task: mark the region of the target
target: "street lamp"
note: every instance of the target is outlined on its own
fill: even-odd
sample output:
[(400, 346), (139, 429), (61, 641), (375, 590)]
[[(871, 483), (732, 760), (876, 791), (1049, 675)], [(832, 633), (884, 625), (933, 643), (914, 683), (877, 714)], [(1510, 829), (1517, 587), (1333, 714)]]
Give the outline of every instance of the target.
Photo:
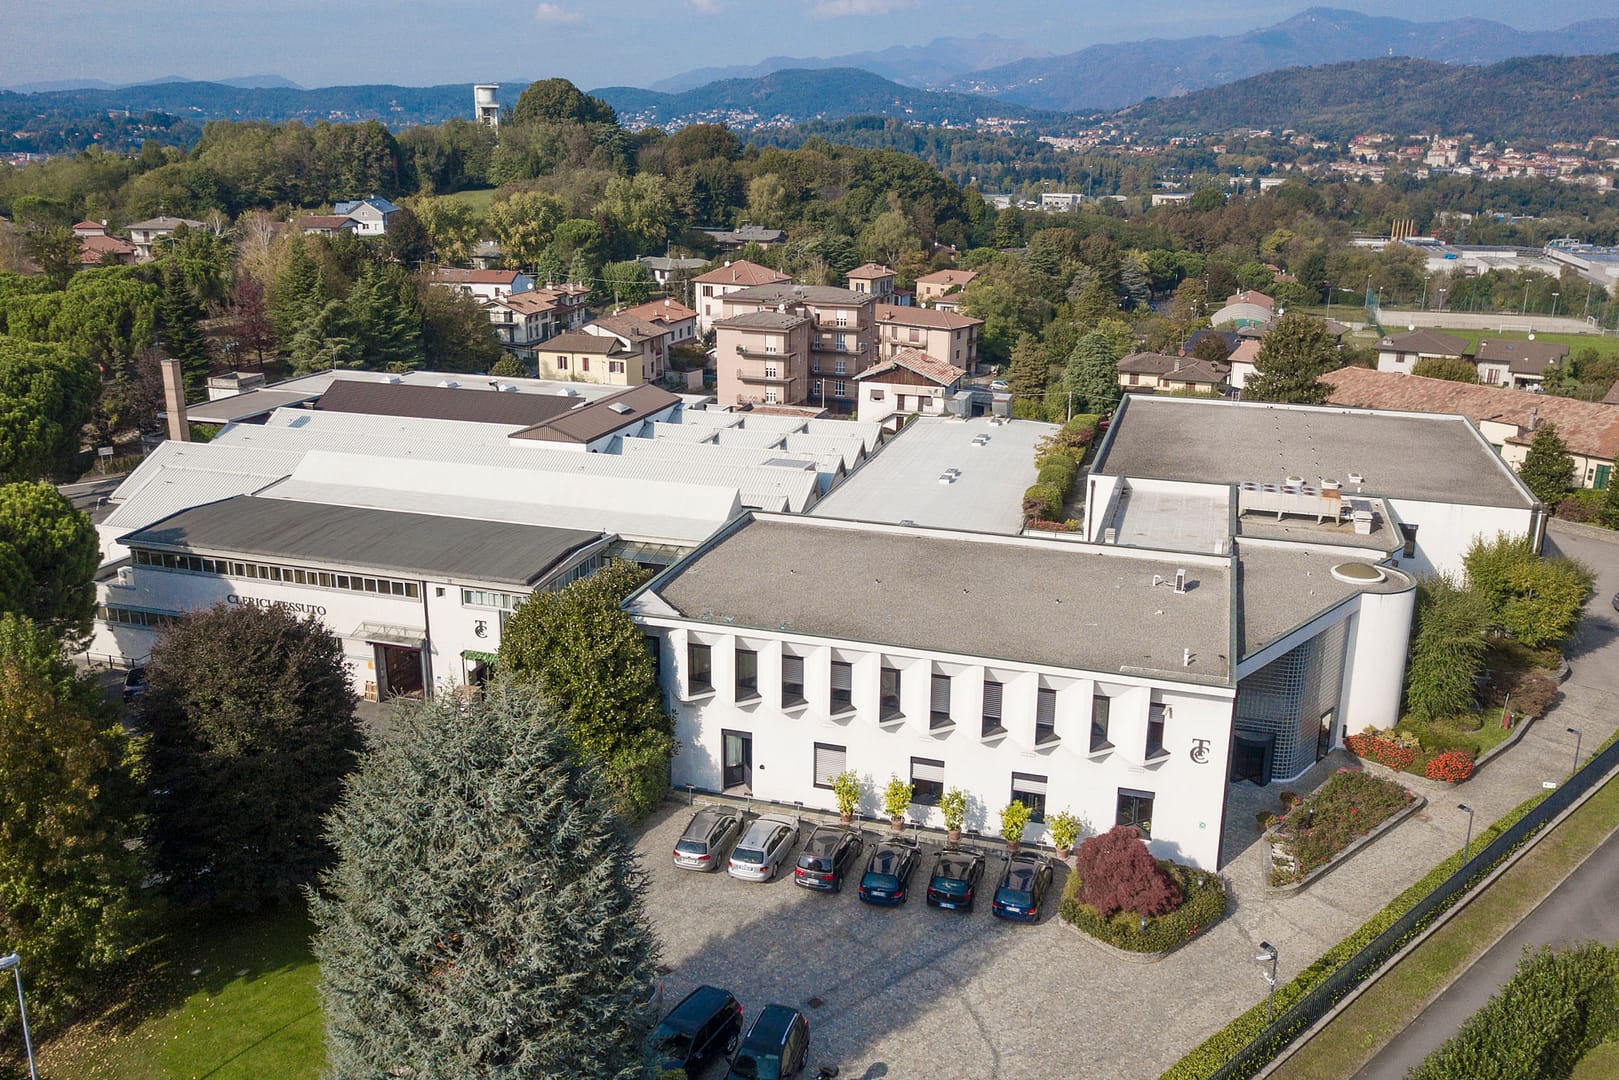
[(1277, 978), (1278, 950), (1268, 942), (1262, 941), (1259, 946), (1260, 953), (1254, 958), (1259, 962), (1264, 963), (1268, 962), (1270, 966), (1266, 977), (1269, 988), (1269, 993), (1267, 1003), (1267, 1024), (1272, 1022), (1274, 1006), (1274, 997)]
[(19, 954), (13, 953), (0, 958), (0, 973), (9, 970), (13, 971), (17, 992), (20, 1019), (22, 1027), (31, 1080), (38, 1080), (25, 1004), (22, 982), (20, 972), (20, 959)]
[(1463, 865), (1465, 866), (1469, 860), (1470, 856), (1470, 845), (1471, 833), (1473, 825), (1474, 813), (1473, 809), (1465, 804), (1460, 804), (1456, 807), (1467, 814), (1468, 818), (1466, 836), (1464, 843)]
[(1580, 747), (1582, 736), (1582, 732), (1569, 726), (1566, 731), (1576, 737), (1572, 766), (1570, 775), (1578, 771), (1580, 760)]
[(1551, 312), (1551, 316), (1555, 318), (1557, 311), (1558, 300), (1560, 293), (1556, 291), (1552, 291), (1553, 303)]

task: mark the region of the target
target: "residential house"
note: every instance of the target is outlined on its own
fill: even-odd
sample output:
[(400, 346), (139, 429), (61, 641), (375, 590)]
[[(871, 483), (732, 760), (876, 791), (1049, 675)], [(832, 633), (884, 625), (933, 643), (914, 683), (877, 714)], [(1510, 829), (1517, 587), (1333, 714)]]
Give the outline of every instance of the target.
[(851, 291), (870, 294), (885, 302), (890, 302), (895, 290), (895, 271), (885, 266), (873, 263), (867, 263), (850, 271), (847, 276), (848, 287)]
[(710, 265), (707, 259), (648, 256), (639, 256), (636, 261), (647, 267), (660, 288), (668, 290), (671, 282), (685, 275), (692, 274)]
[(880, 303), (875, 310), (879, 358), (889, 359), (906, 349), (914, 349), (970, 372), (976, 370), (980, 327), (982, 320), (939, 308), (903, 307)]
[(473, 270), (449, 267), (439, 267), (432, 272), (431, 280), (436, 284), (488, 301), (505, 296), (526, 292), (534, 288), (535, 282), (531, 276), (514, 270)]
[(558, 334), (579, 328), (584, 322), (587, 287), (580, 285), (548, 286), (500, 296), (484, 302), (503, 347), (526, 361), (534, 361), (537, 346)]
[(616, 313), (602, 316), (583, 325), (581, 329), (584, 333), (612, 337), (619, 341), (623, 349), (636, 353), (641, 357), (645, 381), (660, 381), (668, 367), (667, 351), (672, 331), (668, 326), (641, 318), (624, 311)]
[(721, 407), (752, 405), (770, 406), (803, 404), (811, 399), (810, 369), (815, 317), (801, 304), (784, 311), (763, 308), (723, 318), (715, 323), (716, 400)]
[(1149, 352), (1136, 352), (1118, 360), (1119, 385), (1129, 390), (1173, 392), (1220, 392), (1227, 382), (1232, 368), (1227, 364), (1212, 362), (1189, 356), (1171, 356)]
[(1226, 363), (1230, 369), (1227, 379), (1228, 385), (1240, 394), (1249, 378), (1255, 374), (1257, 359), (1263, 343), (1256, 339), (1249, 339), (1241, 342), (1227, 358)]
[(618, 337), (575, 330), (558, 334), (536, 345), (533, 350), (539, 378), (596, 383), (608, 385), (637, 386), (646, 381), (645, 356), (641, 350), (626, 347)]
[(474, 269), (485, 270), (500, 268), (503, 258), (503, 252), (500, 244), (492, 240), (479, 240), (472, 247), (470, 260)]
[(304, 215), (295, 219), (295, 227), (305, 235), (313, 235), (332, 236), (344, 233), (353, 233), (359, 230), (360, 222), (347, 215)]
[(639, 305), (623, 309), (622, 313), (662, 327), (668, 332), (665, 348), (694, 341), (697, 336), (697, 312), (672, 298), (652, 299)]
[(1515, 468), (1521, 467), (1537, 428), (1553, 423), (1575, 463), (1575, 482), (1585, 488), (1605, 489), (1611, 480), (1619, 449), (1619, 405), (1582, 401), (1550, 395), (1526, 394), (1503, 387), (1468, 384), (1351, 367), (1329, 373), (1322, 379), (1332, 386), (1329, 403), (1360, 408), (1391, 409), (1428, 413), (1459, 414), (1471, 420), (1503, 459)]
[(857, 415), (861, 422), (883, 422), (892, 417), (902, 418), (911, 414), (944, 415), (948, 398), (959, 391), (966, 372), (960, 367), (937, 360), (923, 352), (907, 348), (855, 377), (859, 389)]
[(372, 196), (366, 199), (345, 201), (336, 203), (333, 211), (335, 215), (352, 217), (358, 224), (357, 233), (362, 236), (378, 236), (386, 234), (387, 222), (401, 209), (386, 198)]
[(915, 286), (918, 305), (930, 306), (949, 296), (959, 293), (979, 275), (976, 271), (951, 269), (946, 269), (916, 278)]
[(171, 236), (182, 226), (189, 229), (206, 228), (206, 223), (199, 221), (165, 215), (130, 224), (128, 228), (138, 262), (146, 262), (152, 259), (153, 245), (157, 240)]
[(1421, 329), (1384, 338), (1379, 345), (1377, 371), (1410, 374), (1416, 363), (1424, 359), (1467, 359), (1467, 340), (1429, 329)]
[(783, 400), (784, 404), (814, 404), (843, 413), (853, 410), (857, 391), (852, 379), (876, 361), (874, 311), (875, 299), (872, 295), (834, 287), (777, 284), (757, 286), (728, 294), (722, 299), (726, 316), (765, 311), (808, 314), (814, 321), (814, 332), (811, 338), (807, 400)]
[(790, 283), (790, 276), (746, 260), (736, 260), (694, 278), (693, 285), (696, 290), (698, 318), (698, 333), (707, 334), (716, 321), (726, 317), (722, 298), (732, 293), (756, 286)]
[(732, 251), (739, 250), (751, 244), (767, 247), (780, 243), (785, 239), (786, 231), (747, 224), (733, 230), (709, 229), (699, 230), (712, 238), (722, 251)]
[(137, 249), (131, 241), (109, 234), (105, 222), (87, 221), (80, 221), (72, 227), (73, 234), (80, 240), (80, 262), (83, 266), (106, 265), (131, 265), (137, 260)]
[(1474, 356), (1480, 380), (1485, 385), (1523, 389), (1541, 386), (1548, 368), (1564, 361), (1569, 353), (1569, 347), (1562, 343), (1530, 340), (1526, 341), (1494, 338), (1479, 340)]

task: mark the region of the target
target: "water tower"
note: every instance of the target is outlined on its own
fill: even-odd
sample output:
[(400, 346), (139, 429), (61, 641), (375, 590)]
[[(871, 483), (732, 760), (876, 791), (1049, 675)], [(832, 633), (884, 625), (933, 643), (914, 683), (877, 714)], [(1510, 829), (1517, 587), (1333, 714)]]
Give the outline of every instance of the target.
[(477, 123), (498, 128), (500, 107), (497, 100), (498, 84), (482, 84), (474, 86), (475, 118)]

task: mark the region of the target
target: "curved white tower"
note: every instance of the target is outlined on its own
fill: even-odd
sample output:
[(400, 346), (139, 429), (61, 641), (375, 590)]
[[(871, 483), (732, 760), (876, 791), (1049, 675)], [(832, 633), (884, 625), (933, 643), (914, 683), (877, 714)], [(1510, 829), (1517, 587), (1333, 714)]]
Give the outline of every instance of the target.
[(499, 122), (499, 105), (497, 100), (498, 84), (480, 84), (474, 86), (475, 119), (477, 123), (497, 128)]

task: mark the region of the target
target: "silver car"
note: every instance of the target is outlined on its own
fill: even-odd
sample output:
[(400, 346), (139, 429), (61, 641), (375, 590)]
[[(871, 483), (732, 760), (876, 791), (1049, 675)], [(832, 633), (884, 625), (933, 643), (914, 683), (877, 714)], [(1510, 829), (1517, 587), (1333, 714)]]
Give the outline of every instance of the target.
[(728, 873), (735, 878), (750, 881), (771, 881), (786, 862), (798, 839), (799, 825), (796, 820), (781, 815), (767, 814), (755, 820), (733, 850), (728, 863)]
[(717, 805), (706, 805), (695, 813), (673, 851), (673, 862), (676, 867), (696, 871), (710, 871), (718, 869), (726, 845), (736, 838), (742, 830), (743, 816), (736, 808)]

